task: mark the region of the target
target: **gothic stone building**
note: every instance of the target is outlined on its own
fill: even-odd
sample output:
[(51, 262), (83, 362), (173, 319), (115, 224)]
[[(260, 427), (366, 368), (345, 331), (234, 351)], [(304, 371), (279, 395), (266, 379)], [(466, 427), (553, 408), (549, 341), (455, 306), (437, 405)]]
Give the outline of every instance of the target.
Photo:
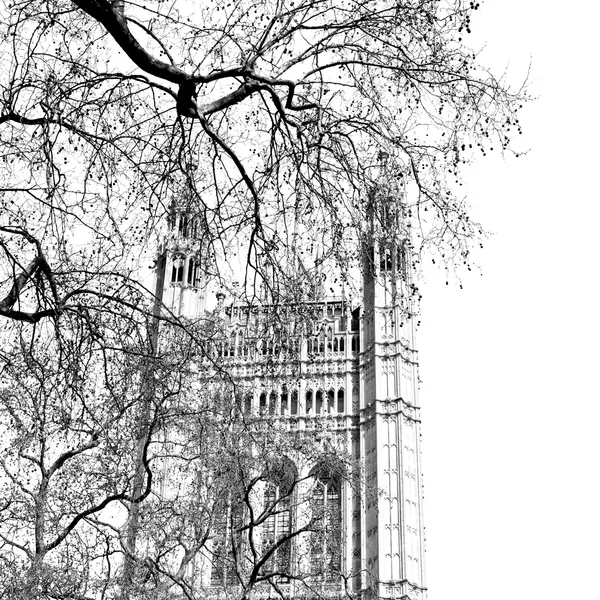
[[(268, 419), (277, 418), (293, 431), (328, 433), (341, 441), (361, 465), (366, 484), (378, 489), (371, 501), (360, 498), (360, 492), (341, 481), (323, 479), (322, 492), (340, 520), (338, 568), (355, 574), (349, 584), (356, 595), (386, 599), (425, 600), (426, 594), (424, 575), (424, 544), (417, 353), (415, 348), (414, 293), (407, 256), (410, 248), (409, 234), (399, 221), (397, 202), (378, 193), (379, 202), (372, 202), (369, 240), (363, 250), (365, 268), (361, 303), (353, 306), (345, 298), (333, 297), (284, 308), (291, 321), (300, 313), (311, 315), (312, 324), (298, 339), (294, 361), (294, 382), (290, 383), (284, 359), (278, 375), (265, 376), (259, 364), (278, 354), (277, 343), (267, 338), (250, 344), (246, 338), (253, 318), (270, 307), (254, 308), (227, 302), (224, 295), (218, 295), (219, 306), (213, 314), (225, 333), (214, 349), (219, 357), (230, 359), (232, 376), (242, 379), (251, 393), (245, 398), (244, 411)], [(179, 314), (197, 316), (204, 313), (204, 290), (201, 286), (193, 221), (182, 213), (175, 215), (163, 262), (163, 274), (159, 281), (164, 302)], [(223, 583), (224, 572), (213, 564), (210, 583)], [(271, 520), (271, 528), (288, 526)], [(293, 587), (286, 590), (294, 598)]]

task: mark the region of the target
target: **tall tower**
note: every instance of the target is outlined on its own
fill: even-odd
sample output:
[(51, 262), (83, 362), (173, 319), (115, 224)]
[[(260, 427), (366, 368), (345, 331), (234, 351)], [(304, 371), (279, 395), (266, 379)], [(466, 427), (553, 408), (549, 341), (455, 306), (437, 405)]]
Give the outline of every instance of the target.
[[(321, 598), (342, 598), (350, 591), (363, 600), (425, 600), (424, 546), (417, 353), (415, 347), (416, 292), (411, 279), (411, 237), (403, 207), (405, 190), (401, 178), (396, 178), (382, 165), (380, 175), (368, 198), (368, 225), (362, 244), (364, 271), (362, 307), (353, 309), (345, 298), (325, 298), (276, 307), (280, 330), (271, 330), (269, 318), (273, 306), (223, 305), (223, 295), (213, 316), (217, 324), (206, 344), (208, 359), (197, 373), (205, 390), (210, 390), (214, 365), (219, 363), (244, 393), (240, 408), (249, 427), (255, 422), (258, 431), (267, 423), (300, 438), (331, 444), (347, 451), (363, 466), (363, 486), (320, 474), (317, 464), (297, 462), (298, 473), (313, 492), (294, 497), (287, 521), (266, 520), (271, 538), (281, 525), (289, 530), (301, 521), (305, 502), (318, 502), (318, 511), (327, 506), (333, 523), (324, 542), (307, 547), (307, 537), (298, 536), (290, 542), (289, 578), (277, 580), (289, 598), (307, 598), (306, 590), (320, 590)], [(206, 260), (202, 245), (201, 222), (181, 208), (172, 212), (169, 231), (157, 269), (157, 294), (174, 313), (191, 319), (204, 315), (206, 280), (200, 277)], [(225, 564), (233, 564), (226, 545), (233, 549), (235, 537), (209, 548), (212, 553), (194, 562), (196, 585), (214, 590), (234, 585), (237, 580), (224, 575)], [(260, 526), (253, 542), (258, 557), (270, 547), (264, 545)], [(256, 499), (267, 511), (269, 499), (259, 491)], [(316, 568), (306, 573), (306, 564)]]
[(361, 454), (364, 460), (366, 484), (366, 504), (361, 532), (363, 564), (368, 592), (381, 599), (424, 600), (426, 593), (424, 575), (424, 533), (422, 513), (422, 484), (420, 458), (420, 420), (418, 402), (418, 368), (414, 337), (415, 292), (411, 281), (410, 258), (410, 236), (403, 211), (404, 188), (400, 179), (394, 179), (383, 164), (378, 182), (371, 191), (369, 199), (369, 225), (363, 249), (364, 257), (363, 317), (361, 321), (361, 350), (359, 362), (361, 413), (360, 426)]
[(206, 253), (202, 245), (203, 223), (201, 217), (189, 212), (184, 206), (173, 205), (169, 219), (167, 235), (157, 261), (156, 276), (156, 296), (177, 316), (182, 316), (192, 319), (202, 316), (205, 310), (206, 282), (203, 274), (205, 270)]

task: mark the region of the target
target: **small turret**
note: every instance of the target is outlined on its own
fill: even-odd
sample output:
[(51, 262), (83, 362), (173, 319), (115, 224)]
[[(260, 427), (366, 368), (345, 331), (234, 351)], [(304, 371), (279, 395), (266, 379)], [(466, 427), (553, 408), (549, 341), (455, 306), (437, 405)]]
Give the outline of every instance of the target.
[(203, 246), (204, 221), (200, 215), (194, 213), (185, 207), (174, 204), (171, 209), (167, 233), (163, 246), (161, 261), (164, 266), (163, 303), (177, 315), (193, 319), (200, 317), (204, 312), (205, 308), (206, 268), (206, 252)]
[(410, 228), (407, 223), (404, 206), (405, 190), (404, 175), (401, 170), (394, 171), (389, 164), (387, 154), (380, 153), (376, 176), (369, 192), (367, 211), (368, 224), (363, 247), (363, 259), (364, 289), (366, 305), (387, 305), (409, 295), (409, 283)]

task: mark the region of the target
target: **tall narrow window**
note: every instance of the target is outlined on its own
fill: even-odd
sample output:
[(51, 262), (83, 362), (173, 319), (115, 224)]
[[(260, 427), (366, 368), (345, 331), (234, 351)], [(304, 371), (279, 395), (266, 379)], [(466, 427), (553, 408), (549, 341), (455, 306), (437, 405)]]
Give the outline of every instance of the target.
[(280, 414), (285, 415), (289, 414), (289, 408), (288, 404), (289, 400), (288, 401), (289, 396), (287, 391), (286, 388), (284, 388), (281, 395), (281, 399)]
[(315, 395), (315, 413), (319, 415), (322, 411), (323, 399), (323, 393), (321, 390), (317, 390), (316, 394)]
[(329, 390), (327, 393), (327, 412), (331, 414), (332, 413), (334, 412), (335, 404), (335, 395), (334, 390)]
[(212, 540), (211, 586), (228, 586), (237, 585), (239, 581), (237, 574), (239, 566), (236, 562), (236, 557), (241, 555), (240, 550), (242, 542), (243, 505), (239, 503), (233, 504), (228, 500), (215, 507), (214, 522), (213, 530), (215, 534)]
[(194, 217), (190, 219), (188, 236), (193, 239), (196, 239), (198, 235), (198, 217)]
[(383, 272), (388, 272), (392, 270), (392, 251), (390, 247), (387, 246), (380, 248), (380, 270)]
[(263, 508), (266, 519), (263, 524), (262, 541), (262, 552), (264, 557), (268, 556), (265, 566), (268, 571), (276, 571), (284, 577), (291, 574), (292, 526), (292, 513), (293, 505), (292, 498), (297, 477), (297, 469), (290, 459), (284, 457), (275, 463), (266, 475), (267, 480), (265, 487)]
[(188, 263), (187, 284), (192, 287), (200, 287), (201, 281), (200, 261), (195, 257), (191, 257)]
[(389, 233), (394, 232), (397, 228), (398, 213), (396, 205), (391, 198), (384, 199), (381, 208), (381, 222), (382, 228), (385, 232)]
[(344, 390), (340, 389), (339, 391), (338, 389), (337, 404), (337, 413), (340, 414), (344, 414), (345, 412), (344, 394)]
[(216, 509), (215, 517), (213, 521), (215, 534), (212, 540), (212, 557), (211, 580), (211, 585), (216, 586), (225, 584), (225, 577), (227, 569), (227, 552), (228, 506), (224, 505)]
[(396, 271), (398, 276), (402, 278), (406, 278), (407, 266), (407, 259), (406, 246), (402, 245), (397, 248), (396, 255)]
[(171, 283), (179, 283), (183, 282), (184, 267), (185, 263), (185, 259), (184, 255), (180, 254), (175, 254), (173, 257)]
[(179, 235), (184, 237), (187, 236), (188, 230), (188, 215), (185, 213), (181, 213), (179, 216)]
[(306, 392), (306, 404), (305, 408), (306, 412), (307, 415), (312, 413), (313, 407), (313, 394), (312, 390), (310, 390)]
[(311, 575), (328, 582), (339, 581), (341, 566), (342, 532), (341, 493), (341, 478), (325, 468), (319, 468), (313, 473), (314, 481), (311, 502), (311, 510), (314, 528), (311, 533), (310, 548)]
[(245, 357), (247, 357), (248, 351), (247, 343), (245, 339), (243, 331), (238, 331), (238, 339), (237, 337), (238, 345), (238, 356)]

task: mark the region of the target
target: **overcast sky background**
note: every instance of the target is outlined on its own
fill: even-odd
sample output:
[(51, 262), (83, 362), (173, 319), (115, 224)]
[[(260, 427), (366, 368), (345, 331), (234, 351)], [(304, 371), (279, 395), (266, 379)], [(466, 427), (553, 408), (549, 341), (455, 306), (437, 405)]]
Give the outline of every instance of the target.
[(531, 150), (527, 156), (503, 161), (500, 157), (481, 159), (466, 171), (465, 181), (475, 216), (494, 234), (476, 257), (482, 274), (464, 273), (463, 288), (445, 285), (445, 275), (431, 267), (426, 270), (419, 333), (422, 387), (421, 392), (429, 600), (552, 600), (600, 598), (600, 469), (599, 316), (598, 255), (600, 212), (598, 185), (600, 130), (598, 123), (598, 26), (600, 10), (594, 1), (574, 4), (525, 0), (486, 0), (473, 21), (472, 47), (487, 45), (480, 59), (498, 72), (508, 66), (511, 81), (518, 83), (524, 76), (531, 58), (530, 90), (538, 99), (522, 111), (523, 145)]

